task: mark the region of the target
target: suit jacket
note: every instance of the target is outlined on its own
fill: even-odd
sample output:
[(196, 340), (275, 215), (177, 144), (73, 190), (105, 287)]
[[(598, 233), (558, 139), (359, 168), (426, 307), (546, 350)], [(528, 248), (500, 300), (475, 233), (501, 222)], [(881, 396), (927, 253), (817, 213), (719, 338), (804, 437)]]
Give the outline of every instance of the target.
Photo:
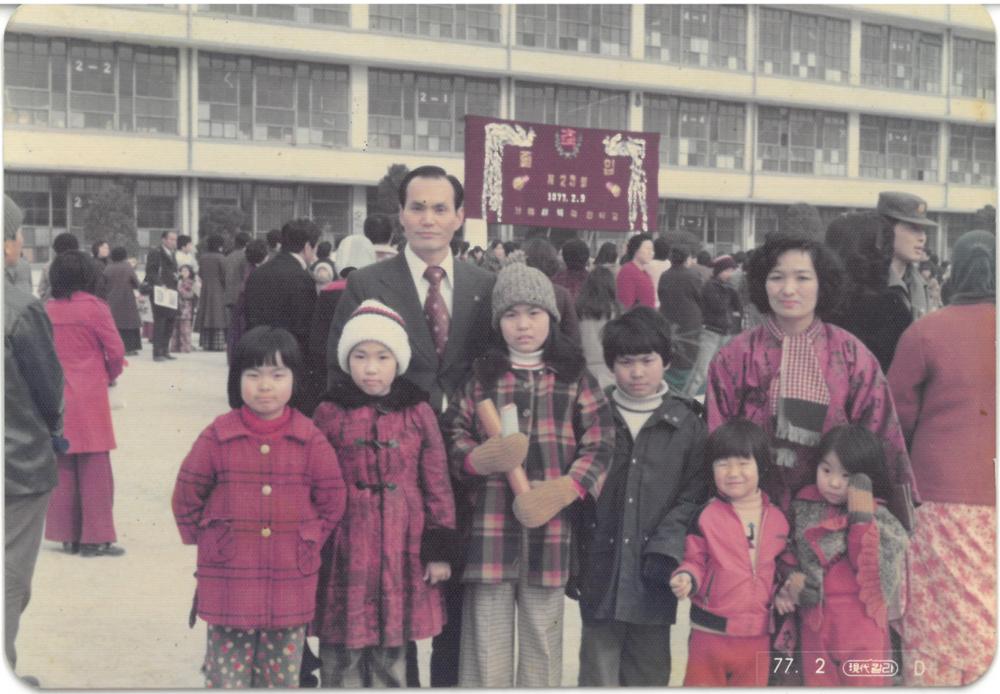
[(430, 402), (436, 412), (441, 412), (443, 395), (450, 396), (462, 386), (470, 371), (473, 360), (485, 352), (491, 328), (491, 298), (495, 275), (469, 263), (454, 262), (453, 303), (448, 342), (443, 357), (438, 357), (427, 321), (404, 254), (400, 253), (395, 257), (355, 271), (348, 276), (347, 286), (338, 303), (331, 326), (327, 346), (328, 379), (331, 384), (341, 372), (337, 360), (337, 345), (344, 326), (357, 306), (366, 299), (376, 299), (398, 312), (405, 321), (412, 351), (407, 377), (430, 394)]
[(224, 302), (226, 306), (233, 306), (237, 302), (249, 262), (246, 258), (245, 248), (234, 250), (224, 257), (223, 265)]
[(308, 353), (308, 339), (316, 297), (315, 281), (290, 252), (281, 252), (272, 260), (261, 265), (253, 270), (247, 279), (244, 292), (246, 331), (261, 325), (284, 328), (294, 335), (305, 357)]
[(177, 266), (174, 257), (168, 252), (161, 245), (150, 251), (147, 258), (144, 283), (151, 286), (162, 286), (173, 289), (177, 289), (178, 282), (177, 275)]

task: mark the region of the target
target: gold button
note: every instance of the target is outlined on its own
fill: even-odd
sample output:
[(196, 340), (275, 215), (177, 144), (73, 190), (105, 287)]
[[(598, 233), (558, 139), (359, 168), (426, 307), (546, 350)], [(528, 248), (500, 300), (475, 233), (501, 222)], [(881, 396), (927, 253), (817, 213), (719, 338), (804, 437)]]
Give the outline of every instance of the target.
[(271, 533), (271, 529), (266, 527), (262, 529), (261, 533), (262, 537), (266, 538), (270, 537)]
[(262, 493), (265, 497), (270, 495), (272, 491), (272, 487), (269, 485), (264, 485), (262, 488)]
[(271, 449), (269, 445), (267, 444), (262, 444), (260, 448), (260, 452), (265, 455), (269, 453)]

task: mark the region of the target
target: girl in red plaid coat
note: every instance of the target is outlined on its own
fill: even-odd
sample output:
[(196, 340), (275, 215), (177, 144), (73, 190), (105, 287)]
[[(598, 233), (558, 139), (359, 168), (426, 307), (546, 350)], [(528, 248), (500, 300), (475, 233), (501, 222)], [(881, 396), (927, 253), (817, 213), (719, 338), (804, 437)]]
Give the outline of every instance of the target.
[[(475, 362), (475, 375), (453, 399), (442, 425), (451, 443), (449, 454), (452, 473), (469, 490), (466, 502), (473, 509), (462, 580), (465, 585), (459, 670), (459, 687), (555, 687), (561, 685), (564, 588), (569, 577), (570, 533), (569, 505), (589, 492), (595, 495), (612, 453), (615, 435), (611, 409), (595, 378), (587, 371), (580, 346), (569, 342), (557, 328), (560, 316), (550, 280), (539, 271), (516, 262), (500, 271), (492, 294), (493, 328), (499, 332), (497, 347)], [(490, 437), (476, 415), (476, 404), (488, 398), (500, 409), (510, 403), (516, 405), (518, 432)], [(515, 496), (504, 474), (522, 468), (531, 482), (531, 489)], [(518, 647), (515, 678), (515, 623)]]
[(284, 329), (261, 326), (246, 333), (235, 350), (229, 372), (229, 401), (234, 410), (217, 418), (201, 434), (180, 468), (171, 505), (184, 544), (198, 544), (197, 589), (190, 622), (193, 627), (195, 613), (208, 623), (207, 651), (203, 667), (207, 687), (297, 687), (306, 629), (314, 614), (321, 547), (345, 510), (345, 491), (336, 455), (321, 432), (305, 416), (288, 406), (302, 360), (296, 339)]
[(342, 331), (337, 348), (338, 363), (347, 376), (336, 382), (314, 413), (314, 421), (336, 449), (347, 482), (347, 509), (344, 519), (324, 549), (314, 629), (320, 640), (321, 687), (349, 688), (406, 686), (406, 643), (436, 636), (446, 619), (440, 583), (449, 579), (456, 540), (454, 501), (443, 440), (427, 394), (402, 376), (409, 364), (411, 352), (404, 321), (396, 312), (376, 300), (366, 300), (356, 309)]

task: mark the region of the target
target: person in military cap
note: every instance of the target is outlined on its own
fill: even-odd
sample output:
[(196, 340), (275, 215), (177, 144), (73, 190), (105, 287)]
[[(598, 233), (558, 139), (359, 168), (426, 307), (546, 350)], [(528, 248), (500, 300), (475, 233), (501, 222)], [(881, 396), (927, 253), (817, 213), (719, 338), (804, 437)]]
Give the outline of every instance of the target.
[(889, 272), (889, 287), (904, 299), (915, 321), (928, 312), (930, 304), (926, 282), (920, 274), (918, 268), (919, 263), (927, 258), (925, 247), (927, 239), (927, 230), (939, 226), (926, 216), (927, 204), (921, 197), (904, 192), (887, 191), (880, 193), (876, 210), (884, 219), (884, 235), (887, 246), (891, 241), (892, 253)]

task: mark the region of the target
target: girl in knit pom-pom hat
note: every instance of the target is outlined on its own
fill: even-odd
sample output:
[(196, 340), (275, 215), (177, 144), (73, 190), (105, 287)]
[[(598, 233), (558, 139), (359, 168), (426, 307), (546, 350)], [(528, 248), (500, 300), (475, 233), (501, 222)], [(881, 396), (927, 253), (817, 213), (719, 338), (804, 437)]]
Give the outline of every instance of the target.
[[(470, 482), (471, 529), (462, 581), (465, 585), (458, 686), (465, 687), (553, 687), (561, 685), (564, 588), (569, 577), (570, 535), (569, 505), (589, 492), (594, 494), (611, 456), (615, 434), (610, 407), (595, 378), (586, 370), (582, 350), (558, 330), (559, 313), (551, 283), (541, 271), (516, 262), (500, 271), (492, 295), (494, 347), (474, 363), (474, 376), (453, 399), (442, 424), (451, 444), (449, 456), (453, 476)], [(515, 404), (518, 433), (491, 437), (487, 427), (476, 415), (476, 404), (489, 398), (500, 411), (507, 404)], [(532, 487), (515, 498), (504, 472), (523, 467)], [(518, 647), (515, 679), (515, 623)]]
[(444, 446), (436, 417), (428, 402), (428, 394), (403, 377), (412, 355), (404, 321), (395, 311), (373, 299), (360, 304), (344, 327), (337, 348), (338, 362), (345, 376), (335, 383), (314, 413), (314, 421), (338, 453), (348, 493), (346, 515), (324, 549), (314, 628), (320, 639), (321, 687), (405, 687), (405, 657), (407, 642), (437, 636), (446, 618), (439, 584), (450, 577), (452, 554), (456, 546), (455, 509)]

